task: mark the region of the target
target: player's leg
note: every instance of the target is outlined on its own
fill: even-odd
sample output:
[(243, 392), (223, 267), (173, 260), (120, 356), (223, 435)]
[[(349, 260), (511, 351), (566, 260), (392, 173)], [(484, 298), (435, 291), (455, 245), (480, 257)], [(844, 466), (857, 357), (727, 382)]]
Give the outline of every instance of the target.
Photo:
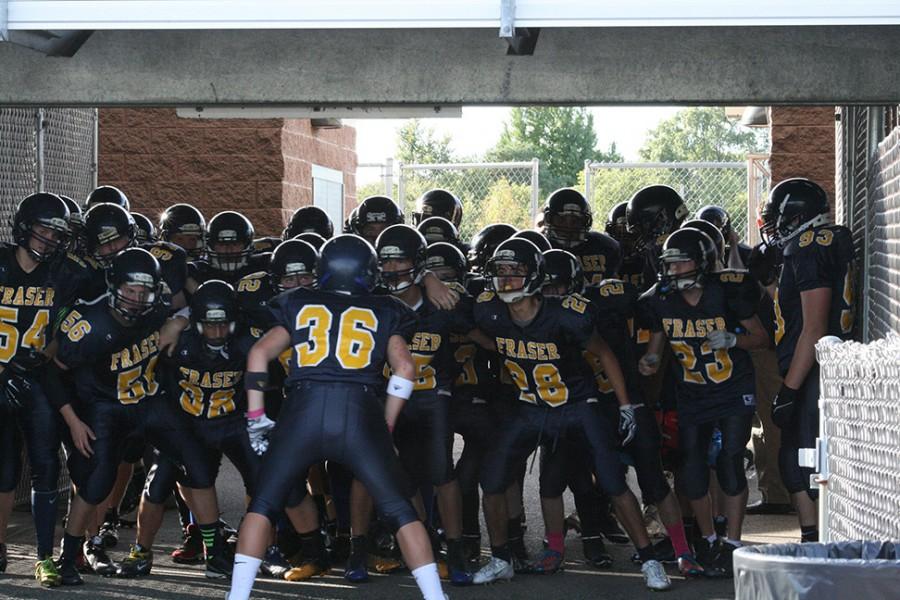
[(7, 557), (6, 544), (8, 523), (13, 509), (15, 497), (15, 491), (21, 475), (21, 458), (22, 436), (17, 420), (8, 415), (0, 420), (0, 572), (5, 572), (7, 565)]
[(722, 436), (722, 447), (716, 462), (716, 471), (723, 497), (727, 522), (727, 536), (721, 546), (718, 564), (727, 575), (731, 576), (733, 572), (731, 556), (734, 550), (741, 545), (742, 526), (747, 502), (748, 490), (744, 467), (745, 449), (750, 439), (753, 413), (743, 413), (721, 418), (718, 423)]
[(539, 486), (541, 507), (544, 524), (547, 547), (536, 561), (528, 565), (527, 572), (541, 574), (553, 574), (562, 568), (564, 553), (565, 523), (564, 506), (562, 495), (567, 486), (567, 461), (571, 459), (567, 440), (557, 440), (556, 443), (544, 444), (540, 450), (540, 467)]

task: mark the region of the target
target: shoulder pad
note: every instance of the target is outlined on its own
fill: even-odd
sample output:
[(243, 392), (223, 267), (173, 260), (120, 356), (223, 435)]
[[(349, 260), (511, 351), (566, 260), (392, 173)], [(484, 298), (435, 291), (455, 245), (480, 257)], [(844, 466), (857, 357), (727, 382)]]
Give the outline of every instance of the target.
[(654, 284), (647, 290), (639, 296), (639, 301), (644, 301), (657, 296), (658, 294), (658, 286), (659, 286), (658, 282)]
[(100, 269), (100, 265), (93, 257), (89, 256), (84, 256), (82, 260), (85, 265), (90, 268), (95, 269)]
[(477, 301), (479, 303), (483, 303), (491, 301), (494, 298), (495, 294), (493, 291), (484, 291), (478, 296)]
[(73, 262), (80, 267), (84, 268), (88, 267), (86, 263), (82, 258), (75, 254), (71, 252), (67, 252), (67, 259)]

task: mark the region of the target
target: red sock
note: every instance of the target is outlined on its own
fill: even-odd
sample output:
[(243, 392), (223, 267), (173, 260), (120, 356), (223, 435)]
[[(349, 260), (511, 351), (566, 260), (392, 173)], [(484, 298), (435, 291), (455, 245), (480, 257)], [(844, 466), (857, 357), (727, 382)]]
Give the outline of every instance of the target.
[(553, 550), (561, 554), (564, 554), (564, 533), (560, 532), (556, 533), (549, 533), (549, 531), (546, 535), (549, 549)]
[(686, 540), (684, 527), (682, 523), (680, 522), (670, 525), (666, 525), (666, 529), (674, 549), (676, 557), (690, 553), (690, 549)]

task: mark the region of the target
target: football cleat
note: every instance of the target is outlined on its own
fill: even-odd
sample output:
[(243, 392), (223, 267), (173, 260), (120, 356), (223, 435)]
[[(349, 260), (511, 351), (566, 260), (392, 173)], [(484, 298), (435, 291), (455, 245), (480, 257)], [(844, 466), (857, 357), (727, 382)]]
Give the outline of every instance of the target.
[(297, 567), (292, 568), (285, 573), (283, 578), (288, 581), (305, 581), (317, 576), (321, 576), (328, 573), (330, 566), (321, 560), (312, 559), (306, 562)]
[(104, 548), (112, 548), (116, 546), (119, 538), (118, 527), (118, 518), (114, 513), (108, 512), (107, 516), (99, 530), (99, 536), (102, 540)]
[[(675, 564), (677, 560), (670, 538), (666, 537), (652, 545), (655, 559), (665, 564)], [(639, 556), (636, 552), (632, 555), (631, 560), (636, 564), (642, 564)]]
[(261, 564), (260, 569), (263, 574), (276, 579), (283, 579), (286, 573), (291, 569), (291, 565), (287, 561), (276, 544), (267, 548), (265, 556)]
[(473, 574), (468, 570), (462, 540), (448, 540), (447, 545), (447, 564), (449, 572), (449, 579), (452, 585), (457, 586), (471, 585)]
[[(44, 587), (55, 587), (63, 583), (62, 578), (52, 558), (47, 558), (35, 563), (35, 579)], [(77, 572), (73, 567), (74, 574), (80, 578)]]
[(583, 551), (585, 561), (594, 566), (600, 568), (608, 568), (612, 566), (613, 560), (611, 556), (608, 552), (601, 536), (588, 536), (582, 537)]
[(344, 578), (348, 581), (354, 583), (361, 583), (368, 580), (367, 557), (367, 538), (364, 536), (350, 537), (350, 552), (345, 565)]
[(724, 578), (734, 578), (733, 563), (733, 552), (738, 548), (726, 541), (721, 541), (718, 556), (716, 557), (715, 564), (722, 572)]
[(208, 579), (227, 579), (231, 577), (233, 566), (233, 555), (224, 552), (216, 555), (208, 556), (206, 560), (205, 577)]
[(110, 577), (117, 574), (117, 566), (108, 556), (102, 544), (94, 544), (90, 539), (84, 543), (83, 549), (84, 557), (92, 573), (106, 577)]
[(508, 539), (508, 546), (512, 554), (512, 562), (515, 572), (524, 573), (528, 571), (528, 565), (531, 561), (524, 543), (524, 540), (522, 536)]
[(720, 545), (718, 541), (711, 544), (706, 538), (700, 538), (694, 543), (695, 556), (697, 560), (702, 566), (704, 570), (703, 575), (708, 578), (722, 578), (726, 576), (721, 567), (718, 557), (720, 550)]
[(478, 572), (474, 574), (473, 583), (477, 585), (492, 583), (498, 581), (508, 581), (512, 579), (514, 575), (513, 565), (506, 561), (496, 557), (491, 557), (489, 563), (482, 567)]
[(663, 566), (659, 561), (653, 560), (649, 560), (642, 565), (641, 570), (644, 576), (646, 587), (651, 590), (656, 591), (662, 591), (670, 589), (672, 584)]
[(190, 524), (185, 531), (183, 541), (180, 547), (174, 550), (171, 554), (172, 559), (175, 563), (184, 564), (198, 564), (203, 562), (204, 556), (204, 547), (201, 533), (197, 524)]
[[(60, 583), (64, 586), (69, 586), (82, 585), (84, 582), (75, 565), (74, 562), (65, 561), (61, 561), (58, 567), (58, 573)], [(49, 561), (52, 565), (52, 560), (48, 559), (37, 564), (39, 565)], [(38, 568), (36, 567), (36, 577), (40, 582), (41, 580), (38, 576)], [(54, 565), (54, 570), (57, 568)]]
[(704, 572), (704, 568), (696, 559), (692, 554), (684, 554), (678, 557), (677, 565), (681, 575), (687, 578), (702, 576)]
[(530, 574), (551, 575), (563, 569), (564, 558), (562, 554), (549, 548), (545, 548), (536, 560), (529, 564), (526, 572)]
[(119, 563), (116, 576), (124, 578), (131, 578), (150, 575), (153, 563), (153, 554), (152, 550), (146, 550), (136, 543), (131, 548), (129, 555)]

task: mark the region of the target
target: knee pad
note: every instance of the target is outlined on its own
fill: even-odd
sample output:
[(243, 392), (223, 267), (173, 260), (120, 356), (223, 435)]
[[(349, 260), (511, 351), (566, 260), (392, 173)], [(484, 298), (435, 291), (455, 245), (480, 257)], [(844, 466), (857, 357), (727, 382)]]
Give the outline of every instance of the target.
[(32, 463), (30, 466), (31, 470), (31, 486), (34, 491), (41, 492), (54, 492), (57, 490), (60, 470), (60, 465), (58, 456), (45, 458), (36, 464)]
[(786, 489), (790, 493), (797, 493), (803, 491), (811, 491), (809, 487), (809, 476), (812, 472), (812, 469), (806, 469), (799, 466), (798, 448), (783, 444), (779, 449), (778, 458), (779, 467), (782, 480)]
[(154, 465), (151, 469), (147, 477), (144, 485), (143, 496), (146, 500), (155, 504), (163, 504), (172, 492), (174, 491), (177, 478), (174, 471), (174, 467), (169, 467), (159, 470), (158, 465)]
[(407, 524), (418, 520), (418, 516), (410, 503), (403, 498), (384, 502), (380, 502), (376, 501), (376, 509), (381, 519), (390, 527), (392, 532), (394, 533)]
[(747, 483), (743, 465), (743, 452), (736, 454), (731, 454), (723, 449), (719, 454), (716, 461), (716, 469), (719, 485), (724, 493), (729, 496), (736, 496), (742, 493), (747, 487)]

